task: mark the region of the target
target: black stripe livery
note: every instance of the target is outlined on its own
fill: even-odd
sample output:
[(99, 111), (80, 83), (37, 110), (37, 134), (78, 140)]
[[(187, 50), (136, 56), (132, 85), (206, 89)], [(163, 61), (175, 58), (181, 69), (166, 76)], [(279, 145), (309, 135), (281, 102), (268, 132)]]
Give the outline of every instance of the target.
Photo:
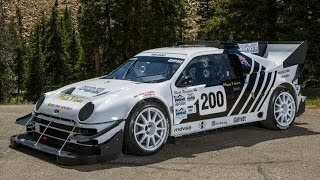
[(248, 112), (253, 103), (255, 98), (259, 98), (257, 97), (256, 97), (260, 91), (262, 87), (263, 81), (265, 77), (265, 72), (261, 72), (260, 75), (259, 80), (257, 86), (253, 95), (254, 97), (250, 99), (248, 103), (243, 112), (243, 114), (244, 114)]
[(251, 112), (255, 112), (255, 108), (256, 109), (264, 94), (267, 88), (270, 83), (271, 75), (273, 73), (268, 73), (267, 79), (264, 87), (263, 88), (261, 93), (259, 97), (257, 97), (258, 99), (255, 104), (252, 110), (251, 111)]
[(274, 85), (276, 79), (277, 71), (276, 71), (274, 75), (274, 78), (272, 84), (268, 90), (268, 91), (261, 104), (259, 108), (258, 109), (259, 112), (261, 108), (269, 94), (271, 90), (271, 89)]

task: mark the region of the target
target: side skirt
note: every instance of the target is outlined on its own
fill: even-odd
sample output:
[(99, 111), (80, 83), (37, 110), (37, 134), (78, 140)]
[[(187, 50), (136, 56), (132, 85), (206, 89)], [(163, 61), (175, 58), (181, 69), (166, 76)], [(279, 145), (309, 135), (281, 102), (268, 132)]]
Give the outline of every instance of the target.
[(176, 137), (193, 134), (201, 132), (204, 132), (217, 129), (233, 126), (250, 123), (264, 120), (263, 117), (264, 117), (266, 112), (259, 112), (245, 114), (223, 117), (210, 119), (193, 122), (176, 125), (173, 126), (171, 132), (171, 136)]

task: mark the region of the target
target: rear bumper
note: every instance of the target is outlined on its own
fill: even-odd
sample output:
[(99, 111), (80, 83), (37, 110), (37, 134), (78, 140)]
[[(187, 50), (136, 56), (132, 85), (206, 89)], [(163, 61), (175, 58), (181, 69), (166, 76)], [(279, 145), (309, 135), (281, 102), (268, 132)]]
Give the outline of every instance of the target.
[(106, 142), (102, 144), (83, 147), (79, 145), (76, 147), (72, 147), (73, 143), (67, 142), (64, 148), (60, 151), (61, 146), (56, 146), (49, 142), (44, 142), (41, 140), (36, 146), (37, 138), (32, 134), (24, 133), (11, 136), (10, 143), (11, 147), (15, 148), (21, 145), (36, 150), (52, 155), (56, 157), (56, 162), (59, 164), (70, 165), (89, 164), (96, 163), (108, 160), (116, 159), (118, 157), (122, 155), (123, 130), (122, 130), (117, 133), (110, 139)]

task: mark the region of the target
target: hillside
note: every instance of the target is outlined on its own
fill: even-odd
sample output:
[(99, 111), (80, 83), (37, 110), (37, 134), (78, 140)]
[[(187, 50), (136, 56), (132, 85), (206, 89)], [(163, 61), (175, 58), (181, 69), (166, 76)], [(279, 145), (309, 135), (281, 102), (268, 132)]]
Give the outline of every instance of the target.
[[(15, 16), (17, 8), (18, 7), (20, 8), (22, 19), (23, 28), (23, 32), (24, 36), (28, 36), (33, 25), (39, 17), (42, 12), (48, 13), (48, 10), (50, 10), (51, 5), (56, 1), (52, 0), (0, 0), (1, 3), (3, 3), (4, 9), (4, 15), (6, 20), (8, 21), (12, 20)], [(70, 7), (72, 11), (74, 16), (75, 16), (78, 8), (78, 0), (58, 0), (60, 6), (58, 7), (63, 8), (67, 7), (66, 6)]]

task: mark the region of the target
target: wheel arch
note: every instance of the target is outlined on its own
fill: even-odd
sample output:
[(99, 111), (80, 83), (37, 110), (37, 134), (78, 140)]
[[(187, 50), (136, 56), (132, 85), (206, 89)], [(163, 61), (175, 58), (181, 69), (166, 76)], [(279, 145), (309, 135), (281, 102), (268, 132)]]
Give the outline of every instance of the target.
[(171, 135), (171, 129), (173, 125), (173, 122), (170, 115), (170, 112), (167, 105), (161, 100), (159, 98), (153, 97), (149, 97), (151, 98), (142, 99), (140, 100), (132, 107), (130, 111), (127, 115), (126, 120), (126, 124), (128, 121), (128, 120), (139, 106), (145, 103), (152, 102), (154, 102), (158, 104), (163, 107), (163, 109), (167, 112), (165, 112), (168, 118), (170, 124), (169, 133), (169, 138)]
[(280, 85), (275, 88), (275, 89), (280, 87), (288, 89), (289, 91), (293, 96), (295, 100), (296, 108), (298, 104), (298, 95), (293, 84), (285, 82), (286, 83), (281, 83)]

